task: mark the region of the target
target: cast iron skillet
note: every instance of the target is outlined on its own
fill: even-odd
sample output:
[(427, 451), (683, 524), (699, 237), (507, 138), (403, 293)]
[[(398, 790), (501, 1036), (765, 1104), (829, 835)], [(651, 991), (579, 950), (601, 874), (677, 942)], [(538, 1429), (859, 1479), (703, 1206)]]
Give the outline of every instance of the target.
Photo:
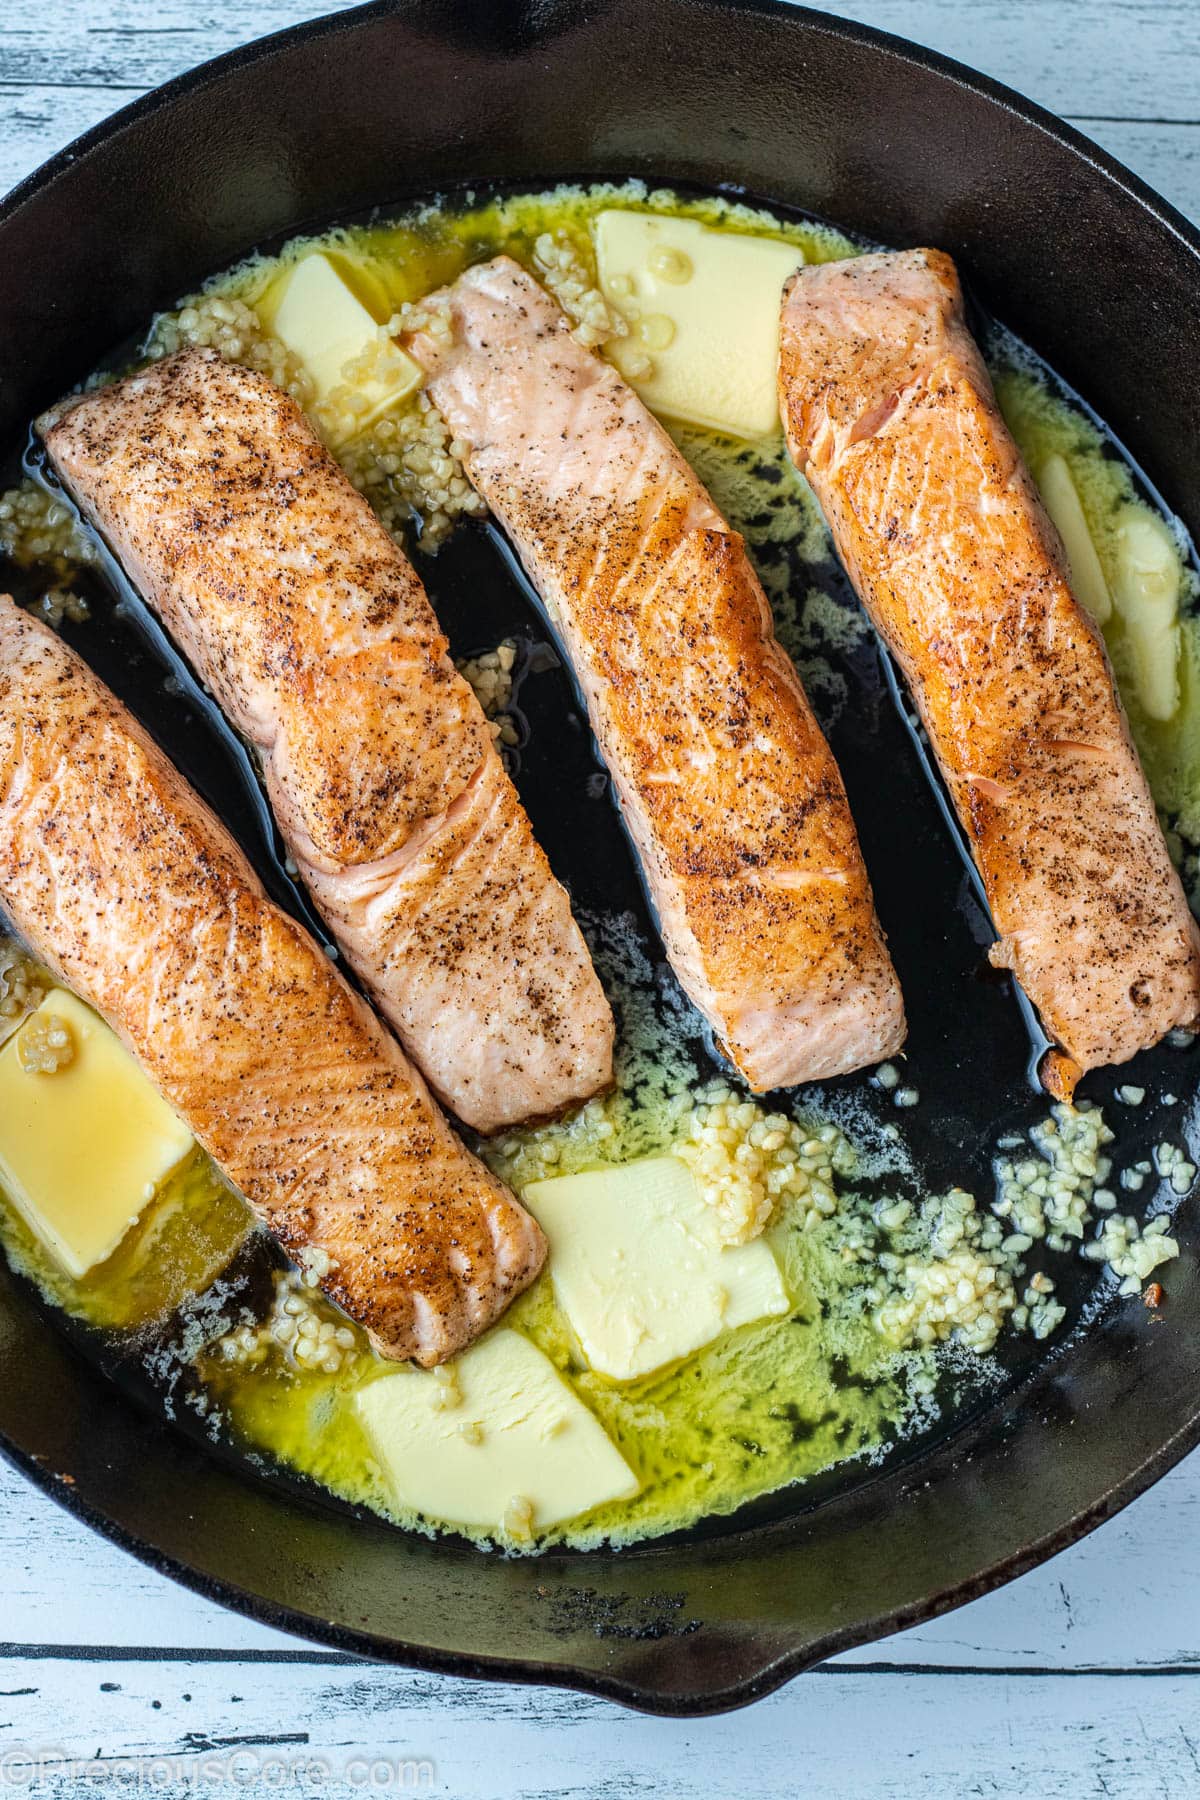
[[(1194, 533), (1199, 535), (1200, 239), (1178, 215), (1086, 141), (1002, 88), (896, 40), (805, 11), (746, 0), (549, 0), (495, 7), (452, 0), (387, 0), (289, 32), (202, 68), (108, 121), (23, 184), (0, 210), (0, 447), (156, 308), (253, 246), (381, 202), (477, 179), (540, 185), (559, 177), (625, 177), (738, 186), (897, 245), (935, 243), (955, 253), (982, 302), (1036, 346), (1116, 430)], [(1029, 1568), (1113, 1514), (1200, 1441), (1200, 1218), (1185, 1205), (1165, 1326), (1136, 1304), (1108, 1311), (1095, 1326), (922, 1457), (763, 1525), (624, 1553), (511, 1560), (409, 1537), (250, 1479), (130, 1401), (42, 1319), (7, 1271), (0, 1274), (0, 1445), (18, 1466), (97, 1529), (194, 1588), (270, 1623), (358, 1653), (434, 1670), (573, 1686), (662, 1713), (701, 1713), (750, 1701), (832, 1652), (935, 1615)]]

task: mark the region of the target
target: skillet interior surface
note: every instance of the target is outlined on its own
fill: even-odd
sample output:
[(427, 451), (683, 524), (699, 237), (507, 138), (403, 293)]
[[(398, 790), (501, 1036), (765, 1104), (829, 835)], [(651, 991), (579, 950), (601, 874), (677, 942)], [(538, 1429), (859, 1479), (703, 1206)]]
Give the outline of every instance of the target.
[[(511, 7), (500, 20), (468, 6), (380, 5), (291, 33), (199, 71), (101, 128), (16, 193), (0, 215), (0, 445), (152, 311), (250, 248), (387, 200), (490, 179), (537, 187), (566, 177), (627, 177), (739, 188), (889, 243), (937, 242), (957, 255), (983, 304), (1028, 339), (1116, 431), (1194, 533), (1190, 479), (1200, 459), (1194, 410), (1196, 247), (1189, 228), (1069, 133), (985, 83), (879, 36), (792, 9), (618, 0), (605, 8)], [(1197, 1209), (1182, 1210), (1165, 1327), (1136, 1305), (1108, 1311), (1061, 1354), (1013, 1366), (1005, 1390), (944, 1440), (866, 1480), (792, 1493), (748, 1525), (623, 1552), (517, 1561), (414, 1538), (257, 1480), (121, 1392), (45, 1320), (7, 1271), (0, 1276), (0, 1441), (16, 1461), (92, 1522), (181, 1579), (272, 1622), (353, 1649), (435, 1668), (584, 1686), (657, 1711), (700, 1711), (747, 1701), (821, 1656), (964, 1600), (1050, 1554), (1140, 1491), (1198, 1438)], [(941, 996), (972, 980), (980, 922), (932, 802), (902, 808), (876, 793), (881, 728), (889, 766), (905, 749), (874, 660), (850, 670), (862, 700), (833, 730), (901, 970), (937, 972), (913, 998), (914, 1060), (944, 1094), (916, 1146), (934, 1181), (956, 1179), (1007, 1108), (1023, 1104), (1024, 1029), (1005, 990), (975, 983), (970, 1032)], [(522, 790), (556, 865), (585, 901), (589, 866), (618, 871), (598, 900), (638, 905), (619, 831), (605, 811), (580, 831), (578, 798), (594, 768), (583, 734), (577, 752), (540, 776), (531, 757)], [(498, 630), (530, 623), (522, 593), (498, 588), (492, 548), (470, 536), (440, 558), (431, 591), (469, 649), (482, 556)], [(171, 732), (120, 633), (88, 654), (166, 740)], [(228, 802), (228, 777), (201, 753), (189, 768), (183, 738), (169, 745), (202, 790)], [(1144, 1060), (1150, 1087), (1169, 1056), (1171, 1086), (1196, 1086), (1191, 1063), (1168, 1051)]]

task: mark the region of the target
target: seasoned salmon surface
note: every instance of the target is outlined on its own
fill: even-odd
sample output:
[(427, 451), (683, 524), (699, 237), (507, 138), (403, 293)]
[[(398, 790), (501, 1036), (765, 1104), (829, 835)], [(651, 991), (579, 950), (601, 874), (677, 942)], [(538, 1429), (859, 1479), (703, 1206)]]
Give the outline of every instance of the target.
[(47, 448), (65, 483), (259, 758), (272, 808), (302, 877), (350, 963), (438, 1094), (457, 1116), (483, 1132), (558, 1112), (610, 1084), (613, 1018), (564, 893), (536, 840), (473, 691), (456, 668), (416, 571), (322, 446), (295, 404), (265, 379), (204, 350), (189, 350), (85, 397), (44, 429)]
[(37, 955), (112, 1025), (183, 1119), (292, 1257), (324, 1251), (330, 1268), (321, 1285), (370, 1335), (381, 1355), (433, 1364), (457, 1352), (494, 1320), (538, 1272), (546, 1252), (541, 1230), (509, 1193), (460, 1143), (398, 1045), (307, 933), (269, 900), (238, 847), (123, 707), (52, 632), (0, 597), (0, 904)]
[(750, 1085), (760, 1091), (848, 1071), (895, 1052), (904, 1036), (902, 999), (881, 931), (840, 775), (790, 661), (773, 636), (769, 607), (743, 547), (668, 436), (612, 367), (577, 342), (556, 304), (517, 264), (504, 257), (471, 269), (426, 306), (436, 324), (410, 345), (428, 372), (430, 393), (465, 449), (466, 471), (514, 542), (574, 665), (654, 902), (668, 953), (682, 984)]
[(1132, 743), (1099, 632), (1069, 591), (1062, 549), (997, 407), (983, 360), (967, 329), (955, 267), (941, 252), (917, 250), (874, 255), (803, 269), (786, 292), (782, 321), (781, 400), (791, 453), (817, 493), (847, 570), (911, 687), (986, 887), (998, 937), (990, 959), (1014, 972), (1062, 1051), (1051, 1083), (1068, 1094), (1080, 1071), (1125, 1060), (1200, 1014), (1199, 938), (1158, 825), (1152, 797)]

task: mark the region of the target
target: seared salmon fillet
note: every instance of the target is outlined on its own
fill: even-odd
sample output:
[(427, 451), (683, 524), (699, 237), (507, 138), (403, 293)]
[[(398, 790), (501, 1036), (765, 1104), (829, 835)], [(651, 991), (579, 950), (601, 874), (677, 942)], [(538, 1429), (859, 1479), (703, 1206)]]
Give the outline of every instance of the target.
[(430, 1365), (452, 1355), (488, 1326), (537, 1273), (547, 1249), (538, 1225), (456, 1137), (397, 1043), (306, 932), (269, 900), (237, 845), (116, 699), (52, 632), (0, 597), (0, 904), (38, 957), (110, 1023), (193, 1132), (289, 1253), (324, 1252), (330, 1266), (321, 1287), (368, 1331), (380, 1354)]
[(791, 453), (818, 495), (844, 564), (912, 690), (986, 887), (998, 937), (990, 960), (1014, 973), (1064, 1054), (1052, 1064), (1050, 1085), (1068, 1096), (1080, 1072), (1129, 1058), (1200, 1015), (1200, 940), (1159, 827), (1152, 797), (1132, 743), (1099, 632), (1069, 591), (1062, 548), (1001, 417), (982, 358), (966, 326), (957, 274), (947, 255), (921, 248), (805, 268), (789, 284), (782, 315), (781, 400)]
[(561, 1111), (611, 1083), (613, 1019), (563, 888), (554, 878), (500, 758), (476, 696), (457, 671), (417, 573), (320, 443), (294, 402), (262, 377), (204, 350), (189, 350), (85, 397), (44, 428), (48, 451), (64, 482), (259, 758), (270, 802), (299, 872), (348, 960), (440, 1098), (461, 1119), (484, 1133)]
[(503, 257), (471, 270), (425, 305), (438, 327), (417, 334), (409, 346), (427, 370), (429, 392), (464, 448), (467, 473), (515, 544), (571, 659), (647, 880), (669, 957), (684, 988), (751, 1087), (760, 1091), (843, 1073), (894, 1053), (904, 1038), (903, 1009), (839, 772), (790, 661), (774, 638), (769, 607), (744, 549), (668, 436), (614, 369), (575, 340), (555, 302), (513, 261)]

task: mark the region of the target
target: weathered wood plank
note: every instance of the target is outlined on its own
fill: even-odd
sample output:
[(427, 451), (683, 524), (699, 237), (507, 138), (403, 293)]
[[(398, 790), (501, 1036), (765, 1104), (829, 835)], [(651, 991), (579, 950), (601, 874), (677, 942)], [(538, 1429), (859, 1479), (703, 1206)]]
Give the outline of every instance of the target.
[(1079, 118), (1196, 121), (1200, 116), (1195, 70), (1200, 51), (1200, 10), (1189, 0), (1034, 0), (840, 0), (812, 0), (818, 10), (849, 18), (912, 40), (979, 69), (1061, 114)]
[(54, 9), (53, 30), (47, 30), (47, 8), (37, 0), (6, 0), (0, 23), (0, 83), (146, 89), (231, 48), (313, 17), (348, 9), (359, 0), (188, 0), (60, 0)]
[(1102, 1795), (1141, 1800), (1196, 1793), (1200, 1778), (1195, 1717), (1200, 1685), (1195, 1677), (882, 1677), (846, 1668), (816, 1673), (746, 1713), (683, 1723), (640, 1717), (578, 1695), (380, 1675), (358, 1666), (260, 1665), (253, 1670), (212, 1666), (45, 1663), (27, 1664), (0, 1698), (0, 1773), (14, 1786), (38, 1750), (91, 1761), (95, 1772), (67, 1772), (46, 1757), (35, 1793), (56, 1799), (135, 1791), (176, 1794), (213, 1791), (216, 1772), (243, 1791), (345, 1793), (391, 1789), (446, 1793), (462, 1800), (603, 1800), (620, 1795), (670, 1800), (685, 1796), (747, 1794), (762, 1800), (830, 1793), (838, 1800), (934, 1800), (975, 1795), (1001, 1800), (1074, 1800)]
[(69, 141), (100, 121), (132, 95), (115, 94), (106, 88), (48, 87), (0, 85), (0, 194), (4, 194)]

